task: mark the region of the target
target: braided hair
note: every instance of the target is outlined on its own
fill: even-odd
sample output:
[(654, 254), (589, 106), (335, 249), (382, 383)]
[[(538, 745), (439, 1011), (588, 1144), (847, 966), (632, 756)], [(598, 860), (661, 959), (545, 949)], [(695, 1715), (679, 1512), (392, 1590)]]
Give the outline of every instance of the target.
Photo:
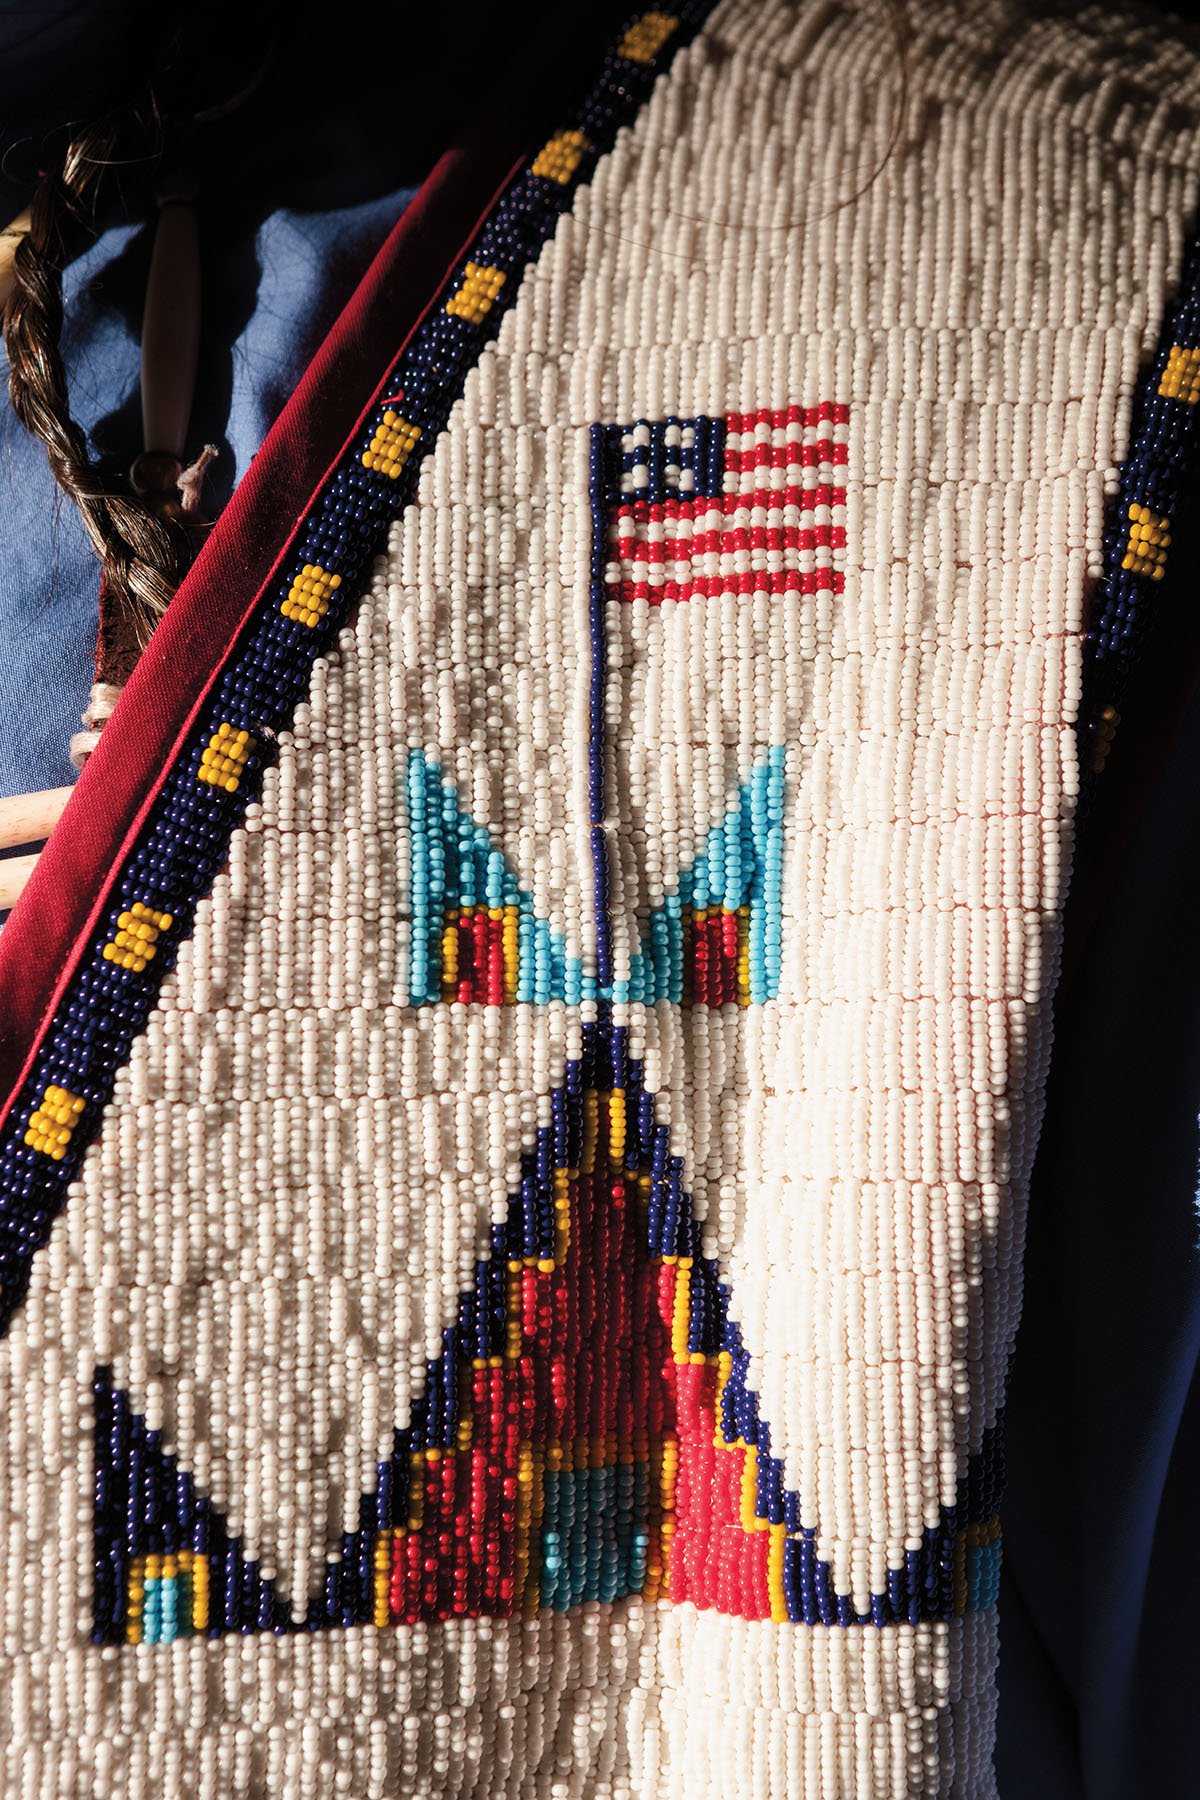
[(162, 506), (159, 496), (137, 494), (127, 479), (102, 472), (89, 455), (85, 433), (71, 414), (60, 341), (63, 322), (63, 274), (66, 266), (96, 240), (109, 172), (124, 162), (123, 152), (137, 142), (140, 164), (149, 171), (161, 160), (162, 129), (152, 96), (120, 113), (108, 115), (73, 132), (43, 170), (30, 205), (30, 229), (16, 249), (4, 322), (11, 402), (18, 420), (44, 443), (55, 482), (78, 509), (101, 563), (106, 605), (123, 618), (130, 636), (143, 648), (188, 567), (194, 552), (194, 537), (175, 510)]

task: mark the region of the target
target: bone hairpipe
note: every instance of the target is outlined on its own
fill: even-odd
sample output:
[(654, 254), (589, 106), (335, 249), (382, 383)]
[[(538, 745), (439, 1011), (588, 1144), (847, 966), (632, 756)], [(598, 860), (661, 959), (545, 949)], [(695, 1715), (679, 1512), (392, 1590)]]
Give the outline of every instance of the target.
[(15, 904), (29, 879), (39, 858), (37, 854), (0, 860), (0, 911), (8, 910)]
[(70, 785), (58, 788), (0, 799), (0, 849), (26, 843), (40, 842), (48, 837), (59, 819), (73, 790)]
[[(73, 790), (70, 786), (0, 799), (0, 850), (21, 844), (41, 842), (50, 835), (58, 821)], [(22, 892), (38, 859), (37, 853), (0, 859), (0, 912), (11, 908)]]
[[(40, 842), (50, 836), (74, 788), (68, 786), (49, 790), (0, 799), (0, 850), (23, 844)], [(37, 852), (30, 855), (0, 859), (0, 912), (11, 908), (22, 892), (38, 860)]]

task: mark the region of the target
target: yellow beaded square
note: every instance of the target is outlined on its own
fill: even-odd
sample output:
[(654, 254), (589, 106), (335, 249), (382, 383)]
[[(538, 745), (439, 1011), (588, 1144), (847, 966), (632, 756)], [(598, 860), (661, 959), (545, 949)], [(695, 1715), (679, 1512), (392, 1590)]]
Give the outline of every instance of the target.
[(572, 177), (589, 145), (589, 141), (583, 133), (576, 129), (558, 131), (544, 146), (532, 164), (532, 173), (565, 185)]
[(306, 564), (294, 580), (287, 596), (281, 605), (282, 615), (312, 628), (328, 613), (330, 595), (341, 585), (341, 576), (329, 573), (318, 565)]
[(35, 1150), (56, 1161), (64, 1159), (65, 1151), (85, 1104), (84, 1100), (58, 1085), (52, 1084), (46, 1088), (38, 1108), (31, 1117), (23, 1141)]
[(1134, 504), (1129, 507), (1128, 516), (1132, 524), (1122, 564), (1123, 570), (1159, 581), (1164, 573), (1167, 550), (1171, 542), (1168, 516), (1153, 513), (1144, 506)]
[(400, 473), (421, 435), (421, 428), (405, 420), (389, 409), (384, 413), (383, 418), (362, 458), (363, 466), (394, 478)]
[(172, 922), (172, 915), (152, 909), (137, 901), (129, 910), (119, 915), (117, 932), (112, 940), (103, 947), (103, 957), (132, 972), (140, 973), (155, 956), (157, 940), (162, 932), (168, 930)]
[(617, 48), (617, 53), (626, 59), (646, 64), (652, 60), (678, 25), (678, 18), (658, 11), (649, 11), (631, 24), (622, 38)]
[(1120, 715), (1110, 704), (1101, 710), (1094, 735), (1090, 765), (1093, 772), (1098, 773), (1104, 768), (1120, 721)]
[(447, 303), (446, 312), (479, 324), (491, 308), (506, 278), (505, 273), (495, 268), (468, 262), (465, 267), (463, 283)]
[(237, 790), (247, 760), (255, 741), (245, 729), (238, 729), (227, 723), (222, 723), (202, 753), (198, 773), (199, 781), (223, 788), (231, 794)]
[(1200, 347), (1188, 348), (1176, 345), (1171, 349), (1158, 391), (1160, 395), (1194, 405), (1200, 398)]

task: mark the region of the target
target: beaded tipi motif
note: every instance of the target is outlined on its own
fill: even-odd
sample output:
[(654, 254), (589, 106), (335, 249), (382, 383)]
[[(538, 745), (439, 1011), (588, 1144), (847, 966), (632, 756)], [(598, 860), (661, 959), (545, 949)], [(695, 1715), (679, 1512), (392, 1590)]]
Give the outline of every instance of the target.
[(716, 1262), (704, 1254), (681, 1166), (621, 1029), (602, 1006), (600, 1022), (584, 1027), (584, 1051), (552, 1098), (553, 1120), (524, 1159), (522, 1183), (460, 1308), (391, 1456), (307, 1611), (298, 1619), (213, 1510), (102, 1370), (97, 1372), (96, 1636), (100, 1641), (163, 1642), (200, 1632), (306, 1629), (531, 1612), (632, 1595), (690, 1601), (740, 1616), (830, 1624), (918, 1623), (992, 1605), (998, 1571), (999, 1442), (992, 1431), (970, 1464), (957, 1498), (861, 1613), (838, 1591), (783, 1476)]
[[(193, 1632), (282, 1630), (526, 1613), (630, 1596), (684, 1600), (749, 1619), (878, 1625), (949, 1617), (993, 1603), (999, 1550), (995, 1434), (972, 1461), (957, 1498), (861, 1613), (816, 1554), (816, 1530), (785, 1483), (716, 1260), (705, 1255), (682, 1164), (613, 1008), (624, 1002), (743, 1006), (768, 1001), (778, 990), (785, 747), (767, 747), (694, 856), (653, 906), (624, 976), (609, 941), (609, 835), (622, 827), (607, 798), (608, 604), (634, 608), (644, 631), (694, 599), (840, 592), (845, 539), (844, 406), (636, 424), (593, 433), (592, 705), (589, 753), (599, 984), (589, 983), (582, 1052), (551, 1097), (552, 1119), (523, 1158), (522, 1180), (426, 1375), (424, 1389), (318, 1594), (301, 1617), (290, 1609), (108, 1378), (97, 1372), (96, 1637), (108, 1641), (166, 1642)], [(439, 771), (414, 751), (408, 770), (413, 869), (412, 1003), (583, 1000), (584, 976), (534, 913), (489, 835), (471, 821)]]

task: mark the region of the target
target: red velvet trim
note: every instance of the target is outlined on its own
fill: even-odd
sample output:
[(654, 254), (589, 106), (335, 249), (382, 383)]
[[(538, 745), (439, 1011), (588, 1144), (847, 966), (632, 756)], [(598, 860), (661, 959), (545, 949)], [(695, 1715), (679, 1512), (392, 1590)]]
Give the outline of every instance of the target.
[(0, 1093), (6, 1094), (2, 1124), (144, 819), (197, 712), (322, 484), (387, 384), (392, 367), (500, 191), (520, 168), (524, 146), (514, 130), (493, 127), (486, 142), (445, 155), (390, 235), (272, 429), (151, 640), (0, 938)]

